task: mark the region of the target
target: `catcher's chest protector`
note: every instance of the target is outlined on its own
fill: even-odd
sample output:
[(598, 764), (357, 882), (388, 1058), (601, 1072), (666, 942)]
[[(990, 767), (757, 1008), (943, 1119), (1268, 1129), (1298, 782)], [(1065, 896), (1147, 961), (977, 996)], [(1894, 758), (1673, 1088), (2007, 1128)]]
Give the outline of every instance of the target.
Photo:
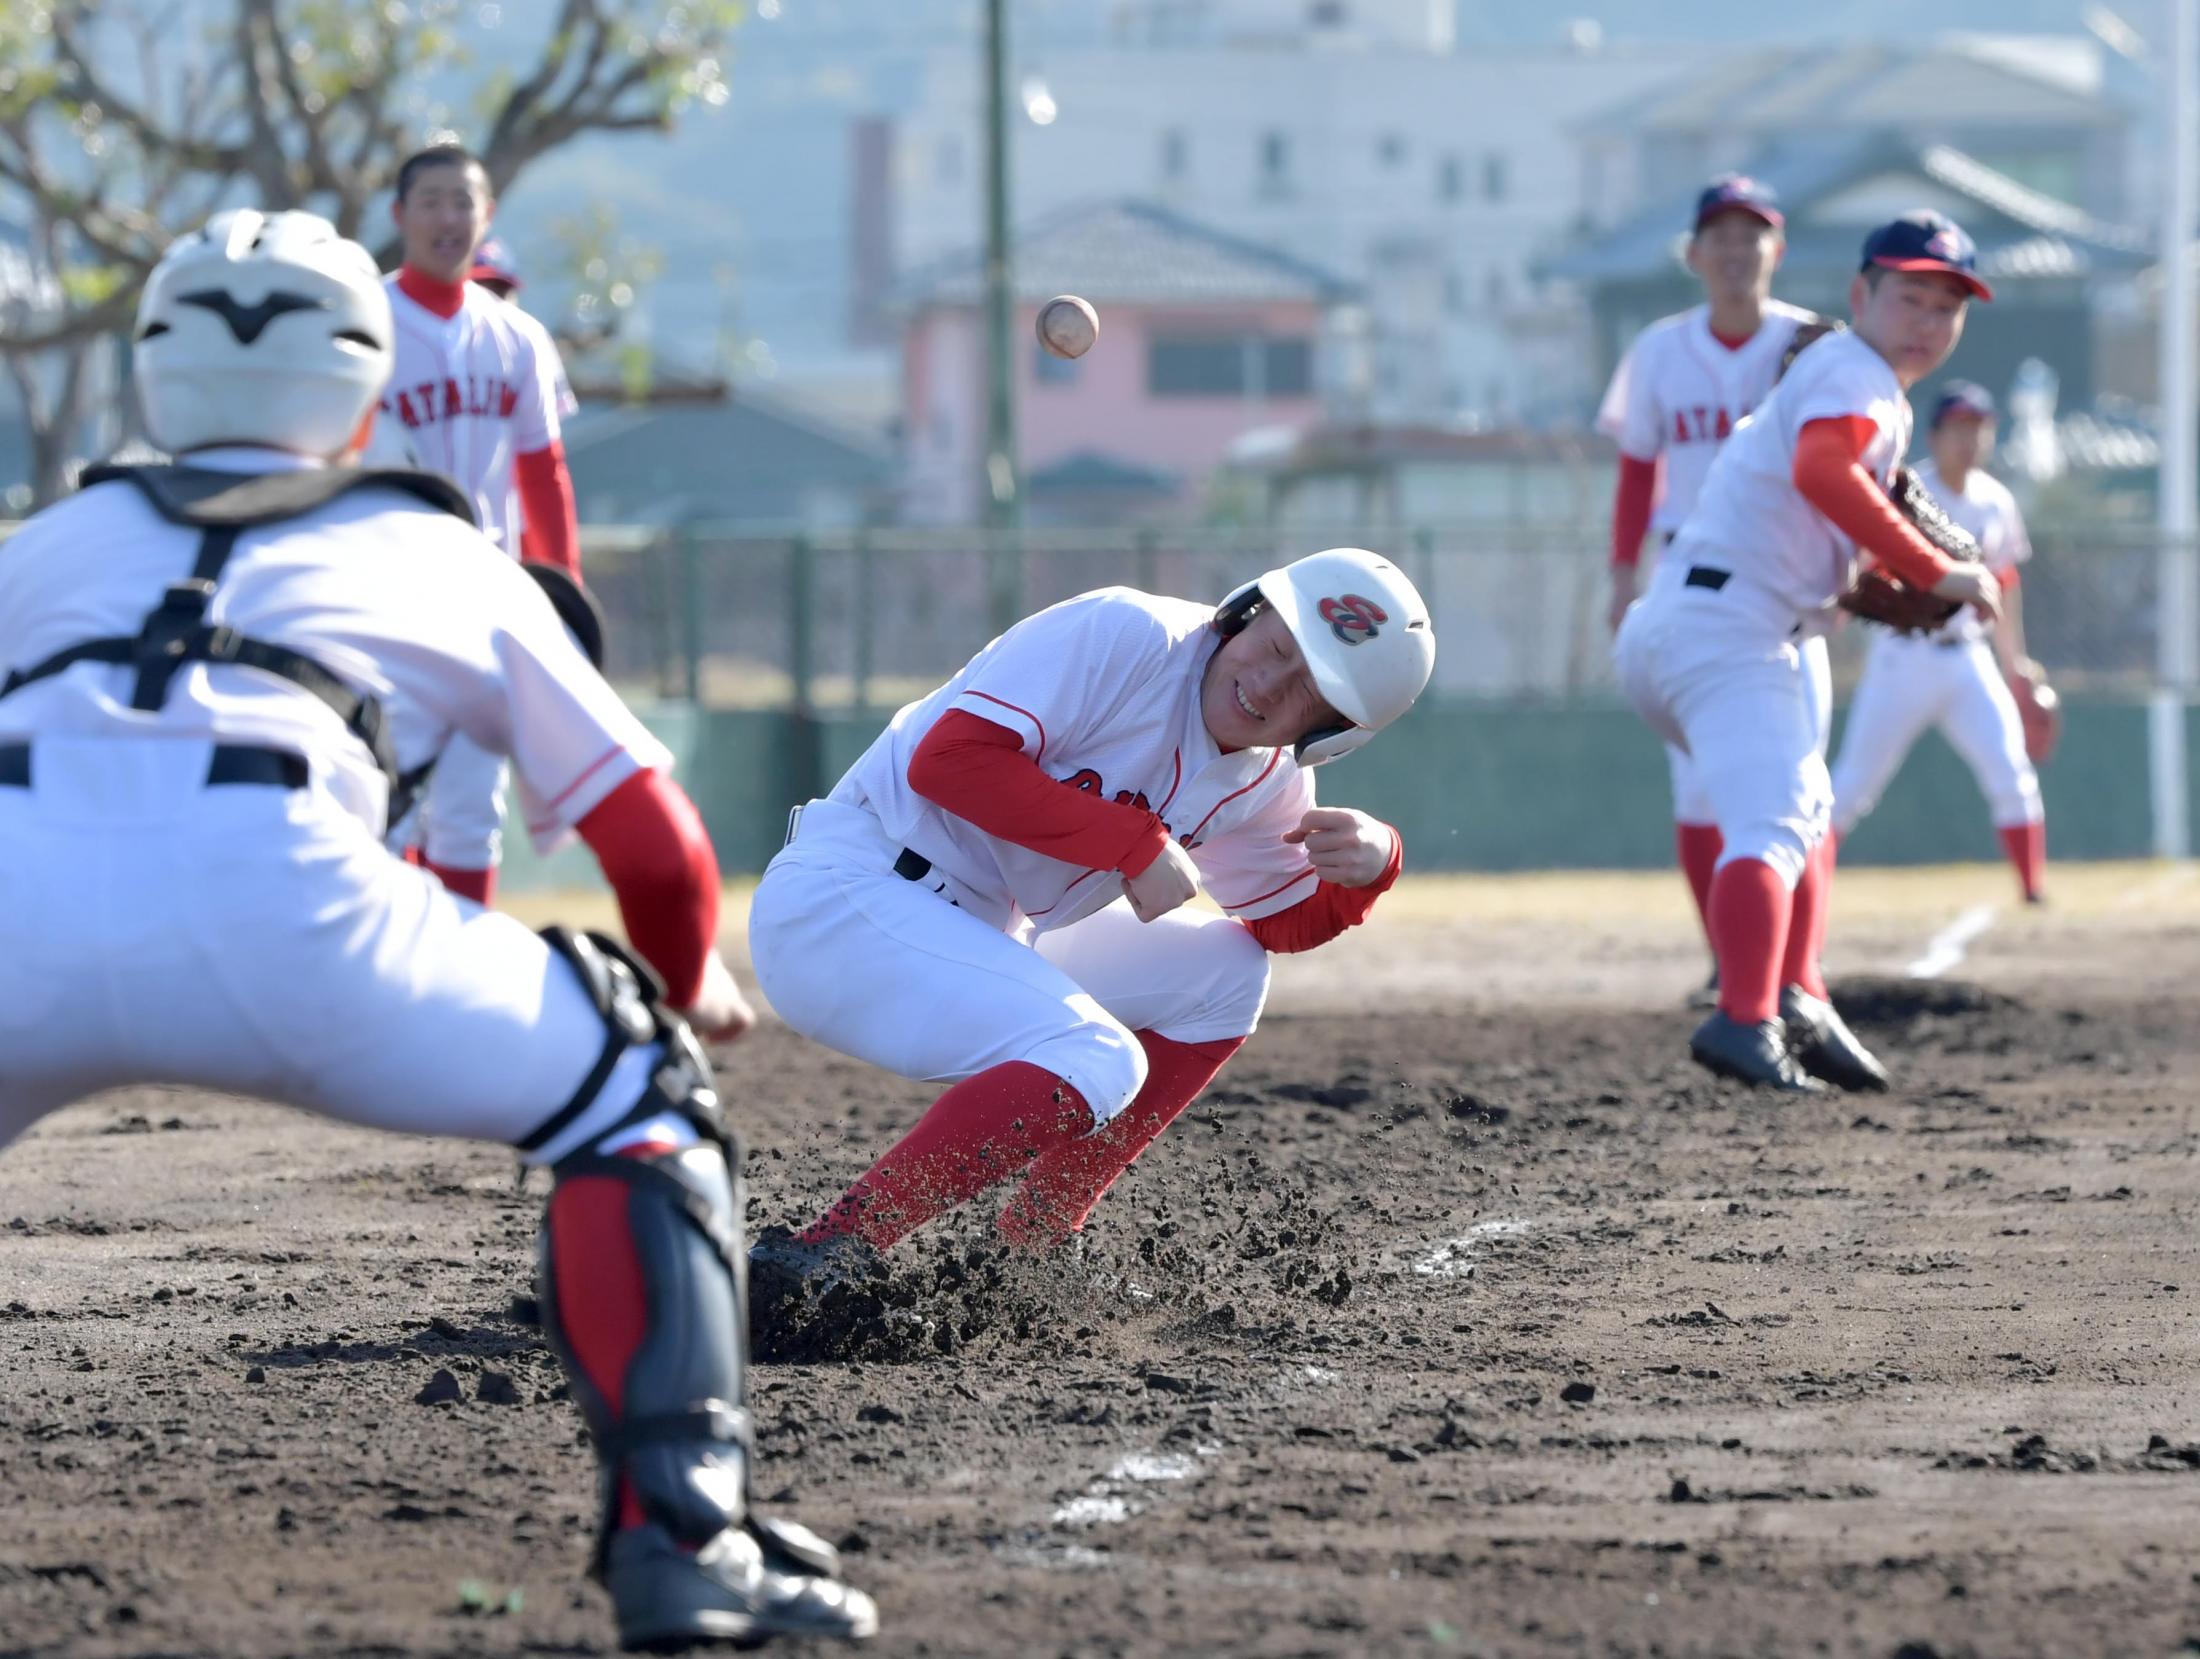
[(399, 469), (328, 468), (248, 475), (173, 465), (89, 468), (83, 485), (123, 481), (138, 489), (165, 520), (200, 531), (199, 553), (191, 576), (171, 585), (134, 636), (112, 636), (69, 647), (0, 683), (0, 698), (87, 661), (136, 667), (131, 707), (146, 712), (162, 707), (175, 674), (191, 663), (233, 663), (284, 678), (327, 705), (370, 752), (391, 787), (390, 821), (400, 818), (428, 768), (401, 774), (390, 746), (379, 704), (300, 651), (209, 625), (205, 617), (224, 568), (243, 530), (307, 515), (354, 490), (371, 484), (397, 488), (435, 508), (473, 522), (471, 506), (455, 486), (435, 475)]

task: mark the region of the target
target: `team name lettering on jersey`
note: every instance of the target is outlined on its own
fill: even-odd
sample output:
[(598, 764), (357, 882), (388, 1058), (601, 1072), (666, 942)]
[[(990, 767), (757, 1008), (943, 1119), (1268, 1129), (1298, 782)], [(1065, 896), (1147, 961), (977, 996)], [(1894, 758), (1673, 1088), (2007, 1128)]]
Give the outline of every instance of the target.
[(1739, 417), (1724, 406), (1709, 407), (1696, 405), (1688, 408), (1678, 408), (1673, 411), (1674, 422), (1671, 436), (1673, 442), (1684, 444), (1704, 442), (1721, 443), (1730, 435)]
[[(1088, 794), (1104, 795), (1108, 792), (1100, 773), (1086, 766), (1061, 781), (1067, 786)], [(1151, 801), (1144, 791), (1119, 790), (1114, 792), (1112, 799), (1116, 804), (1130, 806), (1142, 811), (1153, 811)], [(1169, 828), (1164, 818), (1164, 827)]]
[(393, 393), (385, 395), (380, 406), (383, 413), (393, 413), (407, 428), (416, 430), (460, 417), (511, 419), (517, 410), (520, 390), (501, 376), (480, 376), (466, 375), (463, 386), (458, 378), (444, 377), (440, 384), (430, 379)]

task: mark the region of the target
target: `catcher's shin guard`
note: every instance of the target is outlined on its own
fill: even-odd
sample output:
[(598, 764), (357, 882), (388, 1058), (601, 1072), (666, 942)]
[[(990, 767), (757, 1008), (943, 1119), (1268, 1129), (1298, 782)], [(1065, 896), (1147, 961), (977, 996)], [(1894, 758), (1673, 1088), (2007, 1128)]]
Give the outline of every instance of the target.
[(877, 1629), (870, 1598), (839, 1583), (837, 1553), (805, 1529), (756, 1517), (750, 1507), (751, 1426), (744, 1402), (746, 1319), (738, 1149), (723, 1129), (707, 1065), (677, 1018), (651, 1003), (666, 1055), (648, 1090), (616, 1127), (558, 1162), (540, 1244), (540, 1300), (546, 1333), (568, 1376), (600, 1458), (604, 1513), (594, 1568), (612, 1597), (622, 1647), (646, 1652), (720, 1641), (746, 1645), (780, 1634), (863, 1637)]

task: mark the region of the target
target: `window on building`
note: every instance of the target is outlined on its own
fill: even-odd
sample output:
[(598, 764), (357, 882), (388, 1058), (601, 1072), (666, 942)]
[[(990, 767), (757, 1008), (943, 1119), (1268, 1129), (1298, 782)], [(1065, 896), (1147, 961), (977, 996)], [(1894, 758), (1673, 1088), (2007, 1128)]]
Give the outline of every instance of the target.
[(1502, 153), (1490, 152), (1482, 158), (1482, 194), (1485, 201), (1496, 202), (1505, 200), (1509, 192), (1509, 168), (1506, 157)]
[(1262, 195), (1273, 198), (1289, 194), (1291, 186), (1290, 172), (1291, 158), (1288, 134), (1272, 130), (1262, 134), (1259, 150), (1259, 186)]
[(1311, 340), (1301, 336), (1216, 335), (1208, 336), (1161, 336), (1150, 341), (1148, 349), (1148, 392), (1155, 397), (1300, 398), (1311, 394), (1313, 387), (1313, 349)]
[(1383, 167), (1392, 168), (1402, 165), (1406, 154), (1406, 142), (1403, 136), (1394, 132), (1381, 134), (1377, 142), (1377, 159)]
[(1348, 23), (1350, 7), (1345, 0), (1310, 0), (1307, 12), (1309, 24), (1315, 28), (1342, 28)]
[(1188, 177), (1190, 169), (1190, 136), (1181, 128), (1168, 128), (1161, 134), (1160, 169), (1164, 181), (1179, 181)]
[(1457, 202), (1464, 194), (1464, 177), (1465, 171), (1459, 158), (1454, 155), (1446, 155), (1440, 160), (1437, 177), (1437, 195), (1439, 200), (1446, 202)]

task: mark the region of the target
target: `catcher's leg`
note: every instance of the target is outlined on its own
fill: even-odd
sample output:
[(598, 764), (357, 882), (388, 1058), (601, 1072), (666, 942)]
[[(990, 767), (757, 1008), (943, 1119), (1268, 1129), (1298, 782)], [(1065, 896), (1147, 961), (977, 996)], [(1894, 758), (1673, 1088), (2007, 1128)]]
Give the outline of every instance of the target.
[(2045, 852), (2044, 808), (2037, 772), (2027, 752), (2021, 713), (1988, 645), (1974, 641), (1961, 652), (1962, 680), (1952, 696), (1941, 727), (1972, 772), (1988, 804), (1993, 825), (2018, 876), (2026, 901), (2038, 903), (2043, 893)]
[[(870, 1598), (839, 1583), (837, 1553), (803, 1528), (759, 1519), (750, 1506), (752, 1438), (744, 1387), (746, 1328), (738, 1149), (722, 1125), (707, 1063), (685, 1028), (657, 1003), (647, 977), (609, 940), (553, 931), (547, 937), (586, 983), (608, 1032), (604, 1055), (579, 1094), (523, 1144), (537, 1156), (585, 1124), (585, 1142), (557, 1158), (539, 1255), (544, 1326), (591, 1432), (600, 1464), (604, 1510), (595, 1567), (612, 1598), (622, 1646), (630, 1650), (672, 1650), (714, 1640), (747, 1646), (778, 1634), (864, 1638), (878, 1624)], [(646, 1089), (621, 1111), (599, 1092), (619, 1057), (638, 1048), (654, 1059)]]

